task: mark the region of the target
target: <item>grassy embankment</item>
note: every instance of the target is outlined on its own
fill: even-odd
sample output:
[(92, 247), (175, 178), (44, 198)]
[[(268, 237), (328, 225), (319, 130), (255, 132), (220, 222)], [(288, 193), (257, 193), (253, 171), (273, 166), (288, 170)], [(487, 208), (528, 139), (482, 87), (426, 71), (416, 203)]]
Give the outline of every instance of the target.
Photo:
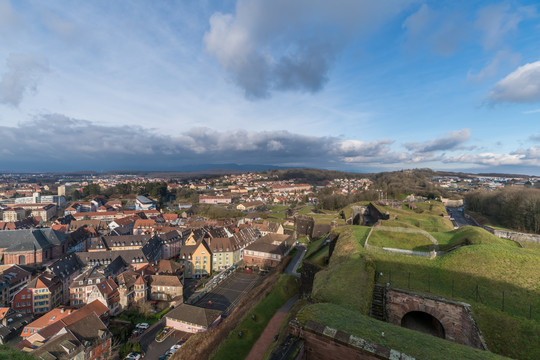
[[(480, 228), (466, 227), (455, 231), (431, 232), (440, 243), (442, 248), (448, 248), (460, 244), (468, 245), (459, 248), (445, 255), (432, 260), (426, 258), (384, 253), (369, 253), (363, 247), (369, 228), (355, 226), (339, 228), (340, 236), (336, 248), (337, 260), (332, 257), (328, 267), (316, 275), (313, 293), (314, 297), (321, 301), (330, 302), (353, 309), (365, 314), (371, 299), (369, 278), (373, 263), (377, 273), (383, 272), (382, 282), (389, 282), (394, 286), (430, 293), (465, 301), (472, 305), (475, 312), (483, 310), (483, 314), (492, 314), (499, 321), (489, 321), (489, 316), (478, 316), (477, 321), (491, 349), (500, 353), (518, 358), (531, 359), (540, 358), (540, 353), (532, 351), (530, 343), (537, 344), (537, 337), (531, 334), (538, 333), (527, 329), (538, 325), (540, 320), (540, 275), (537, 269), (540, 262), (540, 253), (532, 249), (519, 248), (516, 243), (498, 238)], [(431, 221), (418, 221), (430, 228), (435, 224)], [(403, 214), (403, 218), (413, 219), (419, 214)], [(501, 311), (503, 291), (505, 297), (504, 312)], [(500, 335), (496, 329), (512, 329)], [(357, 272), (369, 272), (365, 278)], [(527, 320), (531, 308), (533, 320)]]
[[(298, 283), (296, 277), (290, 275), (282, 274), (273, 290), (254, 307), (247, 314), (211, 356), (211, 359), (228, 360), (244, 359), (248, 355), (250, 350), (261, 334), (270, 320), (279, 308), (283, 306), (291, 297), (298, 293)], [(256, 317), (253, 320), (252, 316)], [(242, 336), (239, 335), (241, 331)]]
[(370, 318), (359, 313), (335, 304), (320, 303), (304, 307), (297, 315), (300, 322), (305, 324), (309, 320), (313, 320), (334, 328), (373, 342), (405, 353), (418, 359), (442, 360), (469, 359), (502, 359), (504, 358), (492, 353), (475, 349), (425, 334), (396, 326)]

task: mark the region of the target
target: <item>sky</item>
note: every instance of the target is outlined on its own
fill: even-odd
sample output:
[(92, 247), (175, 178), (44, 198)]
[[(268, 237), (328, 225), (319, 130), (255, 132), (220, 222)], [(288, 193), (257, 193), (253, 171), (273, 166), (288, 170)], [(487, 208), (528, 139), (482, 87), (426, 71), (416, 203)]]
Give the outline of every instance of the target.
[(472, 172), (498, 172), (540, 175), (540, 5), (535, 1), (284, 0), (84, 1), (54, 1), (0, 0), (0, 171), (149, 170), (186, 170), (202, 164), (257, 164), (288, 167), (309, 167), (361, 172), (373, 172), (417, 168)]

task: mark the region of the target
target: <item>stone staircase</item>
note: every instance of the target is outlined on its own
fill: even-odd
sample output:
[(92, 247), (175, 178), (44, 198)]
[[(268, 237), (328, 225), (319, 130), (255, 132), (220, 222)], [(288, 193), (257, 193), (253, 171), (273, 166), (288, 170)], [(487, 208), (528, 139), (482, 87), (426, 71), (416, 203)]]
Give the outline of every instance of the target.
[(372, 303), (371, 306), (370, 315), (371, 317), (381, 321), (386, 321), (386, 298), (385, 289), (384, 285), (379, 284), (375, 284), (373, 291)]

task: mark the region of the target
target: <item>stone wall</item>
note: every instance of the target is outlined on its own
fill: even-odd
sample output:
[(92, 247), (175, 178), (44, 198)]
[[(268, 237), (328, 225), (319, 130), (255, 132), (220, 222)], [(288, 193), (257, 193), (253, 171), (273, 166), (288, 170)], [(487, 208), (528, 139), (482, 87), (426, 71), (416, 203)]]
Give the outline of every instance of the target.
[(295, 217), (295, 228), (298, 235), (303, 236), (312, 236), (313, 230), (315, 224), (313, 218), (308, 216), (302, 215), (300, 215)]
[(307, 298), (311, 296), (313, 285), (315, 274), (321, 270), (321, 267), (306, 260), (302, 261), (301, 275), (300, 280), (301, 280), (299, 292), (301, 298)]
[(492, 233), (499, 238), (508, 239), (519, 242), (526, 242), (540, 244), (540, 235), (516, 232), (493, 229), (492, 228)]
[(465, 345), (484, 350), (488, 350), (485, 342), (472, 315), (469, 304), (450, 300), (430, 295), (403, 290), (391, 288), (387, 289), (386, 298), (388, 322), (401, 327), (401, 319), (408, 313), (414, 311), (420, 311), (429, 314), (437, 319), (442, 325), (444, 329), (446, 339)]

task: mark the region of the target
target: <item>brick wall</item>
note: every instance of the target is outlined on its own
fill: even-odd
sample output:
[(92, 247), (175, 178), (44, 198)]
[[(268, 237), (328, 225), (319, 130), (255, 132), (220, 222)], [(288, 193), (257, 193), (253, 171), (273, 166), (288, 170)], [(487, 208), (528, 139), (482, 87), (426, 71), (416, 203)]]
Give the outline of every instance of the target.
[(263, 258), (261, 258), (249, 255), (244, 254), (244, 258), (243, 260), (245, 265), (248, 266), (270, 267), (275, 267), (281, 262), (278, 260)]
[(463, 303), (449, 300), (439, 297), (402, 290), (392, 289), (388, 289), (387, 294), (387, 304), (388, 322), (400, 326), (402, 318), (408, 313), (414, 311), (420, 311), (429, 314), (437, 319), (442, 325), (444, 329), (446, 339), (465, 345), (480, 349), (487, 349), (484, 341), (470, 310), (470, 305)]

